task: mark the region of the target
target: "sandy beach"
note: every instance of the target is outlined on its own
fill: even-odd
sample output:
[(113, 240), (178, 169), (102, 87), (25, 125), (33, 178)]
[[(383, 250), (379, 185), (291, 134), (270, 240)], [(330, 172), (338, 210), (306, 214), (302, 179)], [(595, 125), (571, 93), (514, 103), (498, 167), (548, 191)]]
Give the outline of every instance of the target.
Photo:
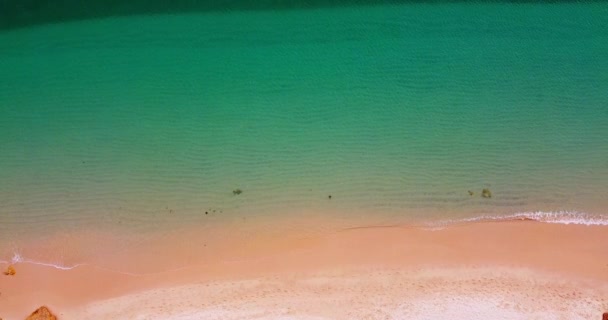
[(123, 270), (138, 266), (140, 272), (127, 272), (91, 264), (85, 264), (66, 270), (24, 262), (14, 264), (17, 273), (13, 276), (3, 276), (0, 281), (0, 316), (4, 319), (21, 319), (41, 305), (47, 305), (62, 319), (369, 319), (434, 319), (440, 316), (459, 319), (599, 319), (608, 306), (608, 226), (595, 226), (552, 224), (529, 221), (483, 222), (454, 225), (441, 229), (427, 229), (403, 226), (351, 228), (316, 236), (270, 233), (258, 236), (211, 242), (201, 234), (181, 232), (182, 239), (204, 244), (206, 254), (189, 258), (189, 265), (153, 272), (155, 265), (169, 266), (159, 259), (183, 260), (186, 252), (169, 243), (159, 243), (131, 252), (130, 267), (125, 262)]
[(608, 309), (608, 196), (608, 1), (369, 1), (365, 0), (171, 1), (86, 1), (0, 0), (0, 31), (0, 296), (0, 320), (21, 320), (44, 305), (61, 319), (474, 319), (600, 319)]

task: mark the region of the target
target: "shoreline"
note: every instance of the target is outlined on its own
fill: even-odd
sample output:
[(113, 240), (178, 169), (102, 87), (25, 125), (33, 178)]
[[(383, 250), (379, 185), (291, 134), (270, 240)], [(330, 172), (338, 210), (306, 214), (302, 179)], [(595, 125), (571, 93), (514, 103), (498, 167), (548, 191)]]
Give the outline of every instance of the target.
[[(425, 297), (408, 292), (408, 301), (396, 301), (396, 297), (421, 286), (425, 288), (439, 280), (443, 287), (435, 287), (434, 295), (449, 295), (455, 290), (462, 294), (458, 297), (470, 302), (481, 291), (493, 292), (500, 303), (486, 305), (487, 312), (517, 312), (514, 302), (524, 291), (537, 305), (587, 305), (588, 311), (599, 316), (608, 309), (608, 234), (608, 226), (562, 225), (523, 220), (522, 221), (478, 222), (454, 225), (438, 230), (432, 230), (403, 226), (352, 228), (321, 235), (277, 234), (263, 228), (240, 238), (227, 241), (222, 237), (238, 231), (228, 228), (218, 233), (213, 241), (194, 230), (183, 232), (170, 243), (161, 241), (148, 247), (125, 251), (132, 261), (114, 261), (116, 266), (139, 267), (140, 272), (124, 272), (92, 265), (82, 265), (67, 271), (28, 263), (16, 263), (16, 276), (2, 276), (0, 283), (0, 316), (4, 319), (21, 319), (41, 305), (47, 305), (62, 319), (74, 319), (85, 315), (99, 319), (143, 315), (173, 318), (184, 312), (222, 309), (226, 318), (234, 316), (243, 297), (224, 293), (222, 303), (209, 304), (211, 290), (254, 282), (249, 303), (264, 305), (270, 298), (253, 295), (270, 280), (275, 304), (293, 305), (290, 314), (300, 316), (316, 315), (322, 318), (349, 318), (347, 314), (329, 306), (312, 312), (297, 309), (307, 299), (318, 299), (301, 285), (330, 273), (338, 288), (358, 290), (386, 285), (396, 295), (383, 297), (395, 308)], [(536, 289), (524, 289), (527, 282), (554, 290), (556, 294), (545, 297)], [(206, 243), (202, 252), (174, 245), (192, 243)], [(169, 266), (171, 261), (189, 261), (188, 265), (174, 265), (166, 271), (154, 271), (157, 265)], [(328, 289), (326, 293), (348, 306), (348, 300), (339, 292)], [(305, 293), (309, 295), (300, 302), (295, 297)], [(535, 308), (529, 306), (520, 310), (524, 314)], [(162, 311), (150, 306), (162, 302)], [(362, 313), (366, 309), (364, 301), (360, 301)], [(408, 285), (394, 286), (404, 280)], [(422, 310), (422, 304), (410, 308)], [(311, 225), (324, 222), (311, 220)], [(428, 278), (429, 271), (436, 274)]]

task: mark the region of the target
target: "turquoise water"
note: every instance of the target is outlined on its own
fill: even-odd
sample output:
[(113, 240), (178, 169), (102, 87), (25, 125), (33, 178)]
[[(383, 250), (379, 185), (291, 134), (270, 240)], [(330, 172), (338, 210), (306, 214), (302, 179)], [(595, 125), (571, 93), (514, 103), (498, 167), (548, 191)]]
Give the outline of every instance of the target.
[[(608, 4), (492, 5), (462, 4), (410, 5), (255, 12), (239, 12), (121, 17), (18, 29), (0, 34), (0, 239), (32, 231), (63, 232), (81, 230), (83, 226), (145, 230), (172, 225), (259, 219), (319, 212), (338, 216), (347, 226), (370, 218), (381, 223), (411, 223), (539, 212), (564, 214), (568, 219), (604, 219), (608, 201)], [(483, 188), (490, 188), (494, 197), (485, 200), (480, 195)], [(243, 194), (232, 194), (239, 187)]]

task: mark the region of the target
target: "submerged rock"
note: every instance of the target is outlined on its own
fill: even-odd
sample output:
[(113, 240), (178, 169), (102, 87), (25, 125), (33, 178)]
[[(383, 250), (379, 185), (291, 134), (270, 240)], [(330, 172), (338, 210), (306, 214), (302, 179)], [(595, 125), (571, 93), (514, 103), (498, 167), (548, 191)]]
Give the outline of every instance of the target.
[(242, 190), (237, 188), (238, 189), (236, 189), (232, 191), (233, 193), (233, 195), (239, 195), (243, 192)]
[(471, 196), (475, 195), (474, 194), (474, 192), (470, 190), (468, 190), (468, 194)]
[(7, 269), (4, 273), (5, 275), (12, 276), (16, 274), (16, 272), (15, 268), (11, 265), (9, 265)]
[(35, 311), (29, 316), (25, 319), (28, 320), (57, 320), (57, 317), (51, 313), (51, 312), (46, 306), (42, 306)]
[(482, 194), (481, 194), (483, 198), (491, 198), (492, 196), (492, 194), (490, 190), (486, 188), (482, 190)]

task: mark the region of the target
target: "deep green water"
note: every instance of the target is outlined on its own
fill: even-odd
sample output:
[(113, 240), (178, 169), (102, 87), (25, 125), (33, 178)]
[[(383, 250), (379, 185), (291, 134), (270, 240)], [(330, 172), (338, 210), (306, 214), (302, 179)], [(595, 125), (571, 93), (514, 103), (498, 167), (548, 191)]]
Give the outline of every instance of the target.
[[(90, 0), (86, 1), (74, 0), (0, 0), (0, 30), (8, 30), (23, 27), (43, 24), (90, 19), (133, 15), (196, 13), (244, 11), (271, 11), (334, 8), (359, 6), (365, 11), (365, 7), (381, 5), (414, 4), (438, 4), (472, 2), (467, 0), (258, 0), (254, 1), (248, 0), (135, 0), (126, 1), (118, 0)], [(476, 2), (493, 3), (534, 4), (569, 3), (582, 2), (579, 0), (487, 0)], [(601, 3), (603, 0), (587, 0), (586, 3)]]
[[(216, 221), (318, 212), (335, 214), (355, 224), (364, 216), (387, 224), (506, 215), (524, 212), (568, 212), (567, 219), (603, 218), (608, 202), (608, 4), (457, 4), (327, 8), (300, 10), (135, 16), (33, 27), (0, 33), (0, 239), (38, 230), (78, 230), (84, 226), (146, 228), (185, 223), (207, 223), (200, 218), (208, 210)], [(490, 188), (494, 197), (484, 200), (480, 195), (481, 188)], [(234, 196), (232, 190), (242, 188), (243, 194)]]

